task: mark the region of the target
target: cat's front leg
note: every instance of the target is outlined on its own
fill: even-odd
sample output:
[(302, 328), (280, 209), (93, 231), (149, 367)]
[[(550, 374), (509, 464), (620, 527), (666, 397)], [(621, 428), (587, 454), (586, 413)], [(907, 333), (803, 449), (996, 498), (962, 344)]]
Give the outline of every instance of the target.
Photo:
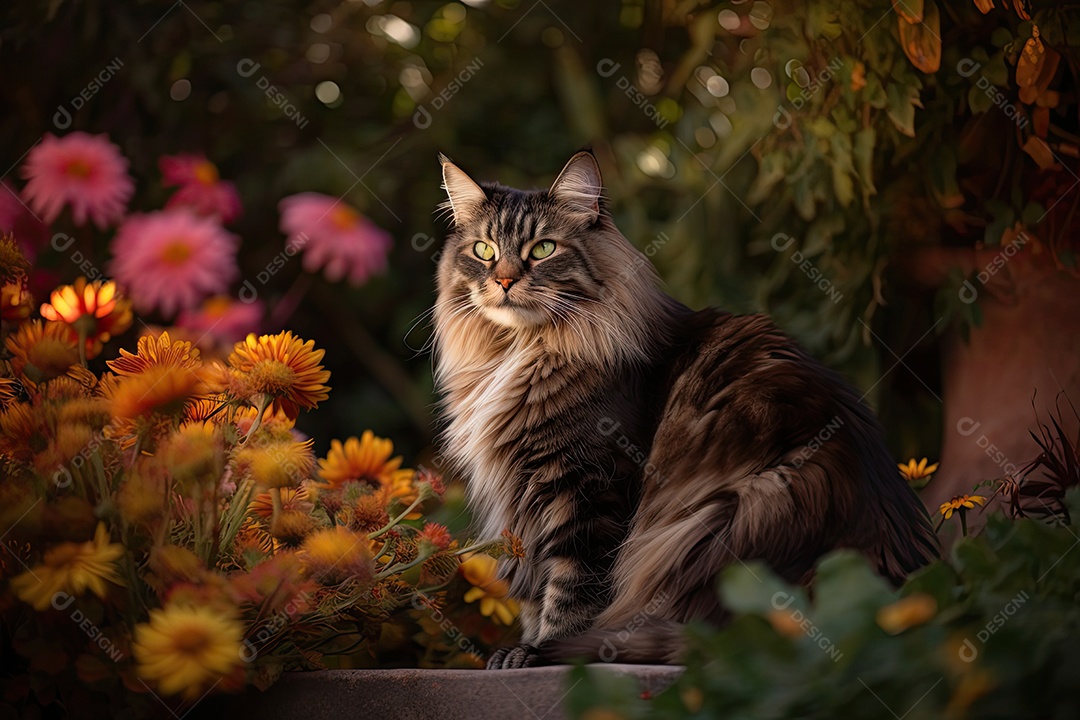
[(548, 642), (578, 634), (587, 629), (602, 608), (597, 602), (604, 594), (602, 588), (596, 586), (595, 573), (590, 573), (579, 558), (553, 558), (545, 562), (545, 583), (540, 602), (523, 607), (522, 620), (523, 630), (522, 643), (514, 647), (497, 650), (489, 659), (487, 669), (516, 669), (547, 664), (542, 655), (542, 649)]

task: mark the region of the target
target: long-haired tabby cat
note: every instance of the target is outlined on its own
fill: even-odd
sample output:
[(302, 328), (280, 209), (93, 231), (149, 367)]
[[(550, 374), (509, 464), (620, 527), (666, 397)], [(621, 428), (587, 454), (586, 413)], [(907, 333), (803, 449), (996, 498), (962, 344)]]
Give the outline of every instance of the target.
[[(848, 383), (821, 365), (763, 316), (736, 316), (716, 310), (691, 311), (661, 291), (651, 264), (620, 233), (605, 210), (599, 169), (591, 152), (574, 155), (547, 191), (521, 191), (489, 183), (479, 185), (445, 157), (440, 159), (454, 227), (439, 261), (435, 329), (436, 377), (444, 396), (446, 456), (467, 476), (470, 501), (484, 539), (497, 539), (505, 528), (523, 541), (525, 558), (504, 560), (502, 570), (522, 608), (523, 645), (495, 652), (488, 667), (511, 668), (581, 657), (629, 662), (678, 661), (682, 624), (691, 620), (724, 621), (725, 613), (715, 587), (717, 571), (735, 562), (761, 559), (791, 581), (808, 581), (819, 556), (838, 546), (861, 550), (895, 583), (938, 553), (923, 506), (899, 476), (872, 415)], [(638, 616), (634, 632), (621, 632)], [(650, 622), (639, 628), (645, 608)]]

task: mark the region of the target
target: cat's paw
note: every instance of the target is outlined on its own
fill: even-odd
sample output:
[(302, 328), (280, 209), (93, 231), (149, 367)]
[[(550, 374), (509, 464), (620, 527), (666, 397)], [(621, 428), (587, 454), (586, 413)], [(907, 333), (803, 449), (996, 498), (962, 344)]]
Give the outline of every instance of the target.
[(502, 648), (494, 652), (488, 660), (487, 669), (516, 669), (540, 666), (546, 664), (536, 647), (523, 644), (509, 648)]

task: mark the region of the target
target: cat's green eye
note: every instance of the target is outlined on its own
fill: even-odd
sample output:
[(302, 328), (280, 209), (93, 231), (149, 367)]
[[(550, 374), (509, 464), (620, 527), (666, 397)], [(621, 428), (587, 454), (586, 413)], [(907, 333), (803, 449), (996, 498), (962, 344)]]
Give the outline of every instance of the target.
[(553, 253), (556, 247), (556, 242), (549, 240), (543, 240), (533, 246), (530, 252), (530, 256), (534, 259), (542, 259), (548, 257)]
[(476, 256), (482, 260), (489, 261), (494, 258), (495, 252), (493, 247), (482, 241), (477, 241), (473, 247), (473, 251)]

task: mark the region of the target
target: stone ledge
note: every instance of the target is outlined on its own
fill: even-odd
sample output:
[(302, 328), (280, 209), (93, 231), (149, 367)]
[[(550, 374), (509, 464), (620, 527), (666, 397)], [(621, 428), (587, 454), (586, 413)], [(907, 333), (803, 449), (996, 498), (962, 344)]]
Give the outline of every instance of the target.
[[(287, 674), (265, 693), (252, 690), (238, 696), (216, 698), (195, 708), (199, 717), (256, 717), (262, 720), (364, 720), (403, 720), (436, 718), (443, 720), (530, 718), (557, 720), (564, 718), (560, 702), (567, 692), (566, 679), (570, 669), (567, 665), (504, 671), (403, 669), (377, 670), (335, 670)], [(672, 684), (683, 669), (675, 666), (609, 664), (593, 666), (608, 672), (635, 677), (642, 691), (656, 694)]]

